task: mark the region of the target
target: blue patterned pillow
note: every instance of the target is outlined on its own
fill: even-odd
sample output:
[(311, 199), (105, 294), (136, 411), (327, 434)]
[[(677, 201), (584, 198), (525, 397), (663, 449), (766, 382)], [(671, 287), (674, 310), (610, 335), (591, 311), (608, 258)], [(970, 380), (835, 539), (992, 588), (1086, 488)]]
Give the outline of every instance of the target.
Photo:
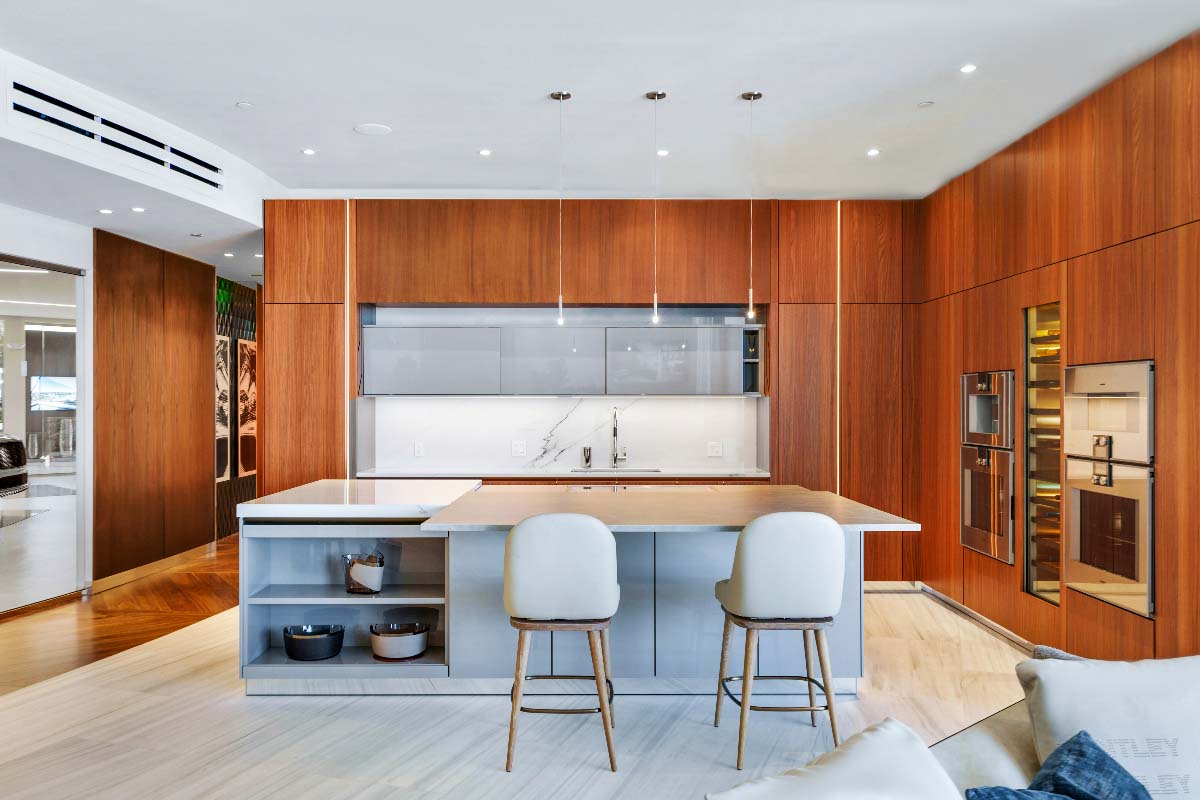
[(1151, 800), (1151, 796), (1143, 785), (1101, 748), (1085, 730), (1080, 732), (1056, 749), (1044, 763), (1027, 791), (996, 787), (969, 789), (966, 794), (967, 800), (1093, 800)]

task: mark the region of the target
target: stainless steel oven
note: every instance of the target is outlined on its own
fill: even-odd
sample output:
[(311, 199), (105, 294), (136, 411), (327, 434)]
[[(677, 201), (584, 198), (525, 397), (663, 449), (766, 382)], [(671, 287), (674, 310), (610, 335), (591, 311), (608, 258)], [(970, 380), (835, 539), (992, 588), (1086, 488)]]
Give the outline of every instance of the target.
[(962, 513), (960, 541), (965, 547), (1010, 564), (1014, 563), (1013, 502), (1014, 459), (1012, 451), (968, 445), (963, 445), (961, 452), (961, 509)]
[(1014, 371), (999, 371), (995, 372), (969, 373), (962, 376), (962, 407), (961, 411), (962, 443), (1009, 449), (1013, 448), (1014, 400)]
[(1148, 361), (1074, 366), (1066, 369), (1064, 400), (1064, 450), (1067, 456), (1064, 508), (1068, 521), (1064, 584), (1075, 590), (1149, 618), (1154, 617), (1154, 445), (1153, 430), (1154, 364)]

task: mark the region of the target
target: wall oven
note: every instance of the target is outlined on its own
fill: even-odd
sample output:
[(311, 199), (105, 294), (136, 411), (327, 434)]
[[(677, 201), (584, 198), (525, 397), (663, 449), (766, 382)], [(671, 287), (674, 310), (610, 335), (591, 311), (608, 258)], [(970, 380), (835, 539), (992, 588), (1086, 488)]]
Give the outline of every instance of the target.
[(960, 461), (960, 541), (963, 546), (1009, 564), (1014, 563), (1013, 491), (1014, 477), (1013, 436), (1014, 415), (1013, 404), (1015, 375), (1013, 371), (968, 373), (961, 377), (962, 399), (961, 412), (962, 446)]
[(1069, 521), (1065, 582), (1068, 587), (1149, 618), (1154, 616), (1153, 509), (1154, 472), (1153, 411), (1154, 365), (1148, 361), (1070, 367), (1066, 369), (1064, 400), (1064, 448), (1067, 457), (1065, 510)]

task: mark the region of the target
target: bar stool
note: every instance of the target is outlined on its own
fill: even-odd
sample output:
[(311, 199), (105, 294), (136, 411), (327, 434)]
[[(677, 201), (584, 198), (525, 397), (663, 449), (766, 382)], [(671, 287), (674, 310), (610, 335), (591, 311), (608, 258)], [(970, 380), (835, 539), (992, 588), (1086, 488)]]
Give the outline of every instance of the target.
[[(512, 769), (519, 712), (565, 714), (600, 713), (612, 772), (617, 770), (612, 731), (611, 703), (613, 698), (609, 637), (611, 619), (618, 609), (620, 590), (617, 580), (616, 546), (612, 532), (600, 520), (582, 514), (542, 514), (524, 520), (511, 529), (505, 546), (504, 601), (511, 625), (519, 631), (506, 766), (506, 772)], [(587, 635), (594, 675), (582, 676), (531, 676), (526, 674), (531, 634), (535, 631), (584, 631)], [(595, 680), (599, 707), (574, 710), (522, 707), (523, 687), (526, 680), (572, 680)]]
[[(725, 615), (714, 725), (719, 726), (724, 692), (741, 709), (736, 768), (742, 769), (746, 731), (750, 711), (809, 712), (812, 723), (816, 727), (816, 711), (828, 712), (835, 747), (840, 743), (834, 709), (834, 696), (825, 632), (841, 608), (845, 563), (844, 533), (839, 525), (827, 515), (805, 512), (784, 512), (765, 515), (752, 520), (739, 535), (731, 576), (715, 584), (715, 593)], [(759, 630), (791, 630), (803, 632), (806, 669), (805, 676), (759, 676), (759, 680), (801, 680), (808, 685), (809, 705), (800, 707), (760, 706), (751, 704)], [(727, 676), (730, 643), (735, 625), (746, 630), (743, 676)], [(815, 638), (822, 675), (821, 682), (813, 678), (809, 638)], [(731, 691), (728, 684), (739, 681), (743, 684), (740, 701)], [(814, 687), (822, 689), (826, 705), (816, 706)]]

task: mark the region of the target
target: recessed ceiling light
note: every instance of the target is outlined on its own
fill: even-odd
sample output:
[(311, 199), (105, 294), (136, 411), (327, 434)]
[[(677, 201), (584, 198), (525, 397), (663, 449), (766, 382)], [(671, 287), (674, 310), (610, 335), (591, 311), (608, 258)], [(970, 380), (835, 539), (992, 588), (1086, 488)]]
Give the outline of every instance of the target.
[(483, 148), (478, 151), (478, 154), (483, 157), (490, 157), (492, 154), (492, 150), (487, 148)]
[(926, 101), (922, 101), (917, 104), (917, 108), (927, 108), (933, 106), (935, 101), (927, 100)]
[(670, 153), (669, 149), (662, 148), (656, 151), (657, 156), (662, 157), (669, 156)]
[(230, 258), (234, 257), (234, 253), (227, 252), (223, 254), (225, 258)]
[(384, 124), (374, 123), (363, 123), (354, 126), (353, 131), (359, 134), (370, 136), (380, 136), (392, 133), (392, 128)]
[(309, 148), (302, 148), (301, 153), (307, 156), (312, 156), (316, 154), (315, 149)]
[(98, 209), (98, 213), (107, 215), (113, 213), (112, 209), (102, 208)]
[(203, 237), (203, 233), (189, 233), (190, 237), (196, 238), (200, 238)]
[(877, 148), (871, 148), (866, 151), (866, 155), (873, 158), (879, 156), (881, 151)]
[(974, 64), (968, 63), (959, 68), (961, 73), (968, 74), (975, 72), (978, 67)]
[(236, 108), (244, 110), (254, 108), (253, 104), (247, 101), (239, 101), (234, 104)]
[(142, 213), (146, 210), (145, 209), (144, 207), (131, 207), (130, 211), (137, 213)]
[(255, 252), (254, 257), (259, 258), (263, 258), (263, 254), (261, 253), (256, 253)]

